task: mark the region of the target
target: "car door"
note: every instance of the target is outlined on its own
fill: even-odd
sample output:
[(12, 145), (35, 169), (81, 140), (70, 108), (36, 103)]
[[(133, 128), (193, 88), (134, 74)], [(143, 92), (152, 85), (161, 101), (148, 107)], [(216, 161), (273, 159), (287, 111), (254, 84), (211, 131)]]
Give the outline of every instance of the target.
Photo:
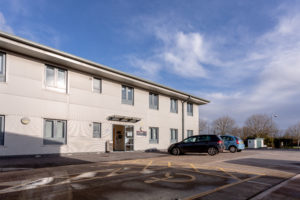
[(180, 147), (182, 151), (187, 152), (193, 152), (193, 148), (195, 144), (196, 140), (196, 137), (190, 137), (188, 138), (187, 138), (180, 143)]
[(200, 135), (198, 136), (197, 136), (195, 144), (193, 146), (193, 152), (207, 152), (208, 146), (209, 137), (206, 135)]

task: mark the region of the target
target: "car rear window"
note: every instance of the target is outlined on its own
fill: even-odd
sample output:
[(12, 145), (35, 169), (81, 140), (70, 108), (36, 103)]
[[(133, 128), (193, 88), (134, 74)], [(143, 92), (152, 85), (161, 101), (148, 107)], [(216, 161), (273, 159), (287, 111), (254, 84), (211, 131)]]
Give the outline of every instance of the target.
[[(211, 135), (211, 141), (217, 141), (222, 140), (221, 136), (215, 135)], [(223, 137), (223, 139), (224, 139), (224, 138)]]

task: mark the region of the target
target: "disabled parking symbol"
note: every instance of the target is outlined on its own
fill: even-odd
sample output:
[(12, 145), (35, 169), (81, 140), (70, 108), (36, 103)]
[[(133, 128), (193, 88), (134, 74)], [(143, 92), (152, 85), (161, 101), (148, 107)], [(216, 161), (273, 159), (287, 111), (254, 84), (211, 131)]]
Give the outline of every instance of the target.
[(181, 183), (190, 182), (194, 181), (196, 179), (195, 176), (189, 174), (181, 173), (174, 173), (172, 176), (171, 173), (167, 172), (164, 177), (160, 178), (155, 177), (151, 177), (149, 180), (145, 180), (144, 182), (150, 184), (150, 183), (161, 182), (159, 181), (164, 182)]

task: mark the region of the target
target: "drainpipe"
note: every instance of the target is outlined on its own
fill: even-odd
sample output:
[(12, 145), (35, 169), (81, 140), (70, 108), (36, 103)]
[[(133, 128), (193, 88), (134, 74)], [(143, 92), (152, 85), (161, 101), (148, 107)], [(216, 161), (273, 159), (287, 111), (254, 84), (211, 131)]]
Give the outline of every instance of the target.
[(182, 102), (182, 141), (184, 138), (184, 112), (185, 114), (184, 109), (184, 103), (188, 101), (190, 99), (190, 95), (186, 100), (180, 102)]

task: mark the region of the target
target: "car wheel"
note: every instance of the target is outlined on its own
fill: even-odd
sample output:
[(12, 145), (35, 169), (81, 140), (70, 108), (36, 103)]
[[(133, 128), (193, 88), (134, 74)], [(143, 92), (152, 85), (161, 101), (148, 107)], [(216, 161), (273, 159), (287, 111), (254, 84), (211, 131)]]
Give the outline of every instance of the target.
[(229, 150), (231, 153), (235, 153), (237, 150), (238, 149), (234, 146), (231, 146), (229, 149)]
[(180, 153), (180, 152), (179, 148), (175, 147), (174, 147), (171, 152), (173, 155), (179, 155)]
[(210, 147), (208, 150), (208, 154), (211, 156), (213, 156), (217, 154), (218, 152), (218, 150), (214, 147)]

